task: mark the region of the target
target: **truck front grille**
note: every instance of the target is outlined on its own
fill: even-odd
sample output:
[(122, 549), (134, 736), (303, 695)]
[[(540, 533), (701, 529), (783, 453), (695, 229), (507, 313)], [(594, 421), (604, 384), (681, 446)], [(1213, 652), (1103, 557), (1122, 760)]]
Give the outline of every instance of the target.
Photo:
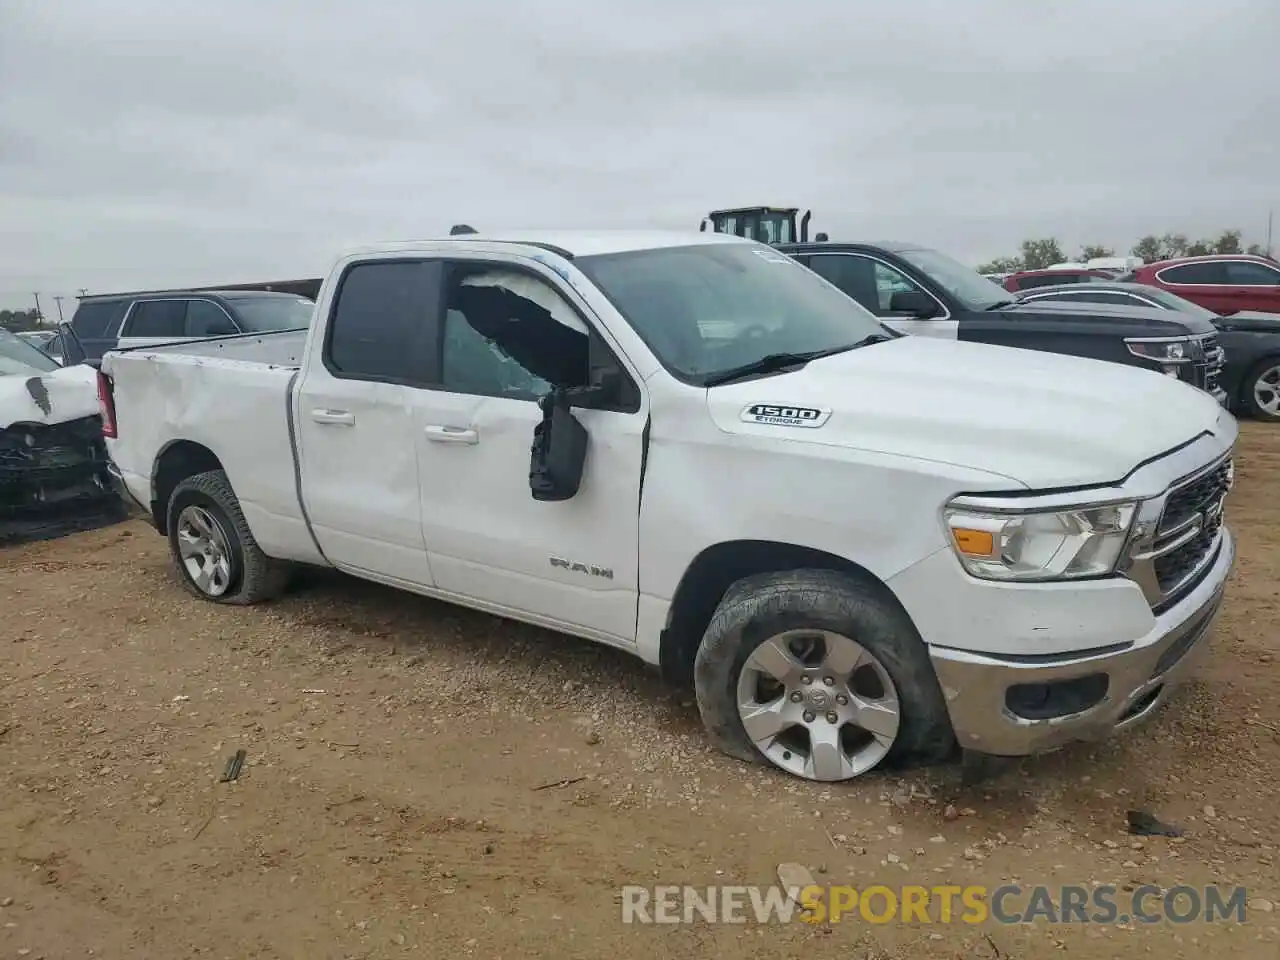
[(1194, 385), (1210, 393), (1218, 389), (1225, 360), (1225, 352), (1218, 342), (1216, 335), (1209, 334), (1198, 339), (1198, 349), (1193, 350), (1192, 376)]
[(1131, 548), (1128, 576), (1139, 582), (1153, 608), (1160, 611), (1174, 604), (1198, 584), (1217, 556), (1222, 540), (1224, 500), (1233, 483), (1233, 461), (1227, 456), (1174, 484), (1164, 496), (1164, 504), (1154, 530), (1138, 538)]
[(107, 495), (110, 491), (105, 472), (108, 459), (101, 431), (100, 419), (97, 415), (51, 425), (17, 424), (0, 431), (0, 519), (17, 512), (43, 508), (51, 504), (79, 498)]

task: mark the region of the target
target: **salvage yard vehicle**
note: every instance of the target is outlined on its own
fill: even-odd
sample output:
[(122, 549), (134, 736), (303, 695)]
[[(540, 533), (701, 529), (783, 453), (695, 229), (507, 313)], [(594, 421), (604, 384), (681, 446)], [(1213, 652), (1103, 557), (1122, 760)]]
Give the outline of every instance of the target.
[(295, 294), (248, 290), (163, 291), (86, 296), (82, 298), (70, 323), (84, 351), (86, 363), (97, 366), (106, 350), (180, 340), (306, 328), (310, 322), (314, 304), (312, 300)]
[(1117, 279), (1132, 281), (1164, 289), (1222, 315), (1229, 315), (1239, 311), (1280, 312), (1280, 263), (1269, 257), (1243, 254), (1215, 254), (1160, 261), (1138, 267), (1131, 272), (1120, 275)]
[(1050, 303), (1018, 301), (1010, 292), (941, 252), (912, 244), (828, 242), (777, 246), (845, 292), (898, 332), (1075, 355), (1156, 370), (1212, 394), (1222, 404), (1228, 396), (1219, 384), (1224, 358), (1217, 341), (1218, 332), (1208, 318), (1147, 307), (1092, 303)]
[(1228, 407), (1264, 420), (1280, 421), (1280, 314), (1241, 311), (1222, 316), (1165, 289), (1131, 282), (1101, 281), (1084, 285), (1071, 285), (1038, 288), (1019, 297), (1022, 302), (1074, 302), (1107, 303), (1171, 310), (1207, 319), (1218, 330), (1218, 342), (1225, 358), (1220, 382), (1228, 397)]
[(107, 455), (101, 431), (94, 370), (86, 367), (64, 367), (28, 341), (0, 327), (0, 546), (56, 536), (124, 519), (123, 505), (116, 495), (107, 468)]
[(693, 688), (708, 734), (725, 753), (819, 781), (850, 780), (884, 763), (939, 761), (957, 750), (1016, 757), (1131, 728), (1163, 704), (1207, 639), (1235, 553), (1222, 511), (1231, 480), (1236, 421), (1207, 395), (1156, 372), (1055, 354), (897, 335), (851, 299), (773, 247), (721, 233), (587, 233), (461, 237), (374, 247), (342, 257), (324, 282), (311, 330), (108, 352), (99, 375), (104, 428), (123, 494), (139, 502), (168, 541), (178, 577), (190, 592), (214, 603), (249, 604), (279, 596), (295, 563), (331, 566), (356, 576), (619, 647)]

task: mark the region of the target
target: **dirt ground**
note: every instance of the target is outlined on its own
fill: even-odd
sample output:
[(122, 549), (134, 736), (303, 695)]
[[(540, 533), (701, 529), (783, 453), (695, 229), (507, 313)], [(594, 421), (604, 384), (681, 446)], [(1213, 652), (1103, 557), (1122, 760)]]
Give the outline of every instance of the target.
[[(816, 786), (709, 752), (692, 704), (622, 653), (345, 578), (322, 575), (273, 606), (227, 609), (193, 600), (174, 581), (162, 539), (140, 521), (0, 552), (0, 958), (220, 958), (545, 957), (569, 958), (776, 957), (816, 953), (863, 958), (1232, 957), (1280, 958), (1280, 806), (1274, 794), (1280, 755), (1277, 611), (1280, 606), (1280, 429), (1245, 422), (1229, 516), (1241, 554), (1209, 656), (1176, 701), (1134, 736), (1025, 762), (978, 788), (961, 788), (954, 768), (874, 778), (844, 786)], [(949, 883), (1245, 885), (1253, 902), (1246, 923), (1074, 926), (783, 924), (641, 926), (622, 924), (618, 889), (625, 884), (772, 884), (781, 861), (799, 861), (828, 883)], [(1138, 807), (1185, 828), (1184, 839), (1135, 839), (1124, 832), (1127, 809)], [(228, 757), (240, 748), (248, 755), (238, 782), (218, 783)]]

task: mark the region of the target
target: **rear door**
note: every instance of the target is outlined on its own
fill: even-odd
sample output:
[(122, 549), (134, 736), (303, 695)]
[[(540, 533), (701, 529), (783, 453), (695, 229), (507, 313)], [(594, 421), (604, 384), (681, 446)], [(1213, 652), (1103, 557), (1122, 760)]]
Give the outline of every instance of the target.
[(1280, 312), (1280, 268), (1259, 261), (1226, 261), (1226, 277), (1228, 286), (1223, 296), (1232, 298), (1237, 310), (1251, 310), (1273, 313)]
[(333, 299), (321, 349), (321, 362), (310, 362), (296, 392), (295, 408), (303, 500), (317, 541), (331, 563), (349, 572), (370, 575), (408, 587), (434, 584), (423, 539), (413, 395), (430, 377), (428, 337), (434, 328), (430, 318), (440, 293), (440, 265), (414, 260), (375, 260), (354, 262), (345, 268)]
[(175, 342), (186, 339), (186, 322), (187, 300), (178, 298), (158, 298), (135, 301), (121, 325), (118, 345), (120, 349)]
[[(849, 251), (832, 251), (798, 256), (802, 263), (873, 313), (892, 329), (904, 334), (921, 335), (955, 340), (958, 335), (958, 322), (940, 299), (897, 267), (885, 260), (866, 253)], [(899, 292), (917, 293), (935, 304), (937, 314), (927, 319), (922, 319), (893, 310), (893, 296)]]

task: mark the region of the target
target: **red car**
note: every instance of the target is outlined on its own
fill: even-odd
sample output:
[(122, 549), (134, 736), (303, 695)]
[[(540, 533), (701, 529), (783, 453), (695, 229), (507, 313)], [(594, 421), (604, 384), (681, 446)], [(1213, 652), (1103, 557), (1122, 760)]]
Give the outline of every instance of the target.
[(1241, 255), (1214, 255), (1166, 260), (1145, 265), (1120, 279), (1134, 281), (1167, 290), (1221, 315), (1228, 315), (1241, 311), (1280, 313), (1280, 264), (1264, 256)]
[(1080, 267), (1060, 267), (1035, 270), (1019, 271), (1009, 275), (1003, 281), (1004, 288), (1011, 292), (1019, 292), (1043, 286), (1085, 282), (1095, 279), (1102, 280), (1114, 279), (1114, 273), (1099, 269)]

